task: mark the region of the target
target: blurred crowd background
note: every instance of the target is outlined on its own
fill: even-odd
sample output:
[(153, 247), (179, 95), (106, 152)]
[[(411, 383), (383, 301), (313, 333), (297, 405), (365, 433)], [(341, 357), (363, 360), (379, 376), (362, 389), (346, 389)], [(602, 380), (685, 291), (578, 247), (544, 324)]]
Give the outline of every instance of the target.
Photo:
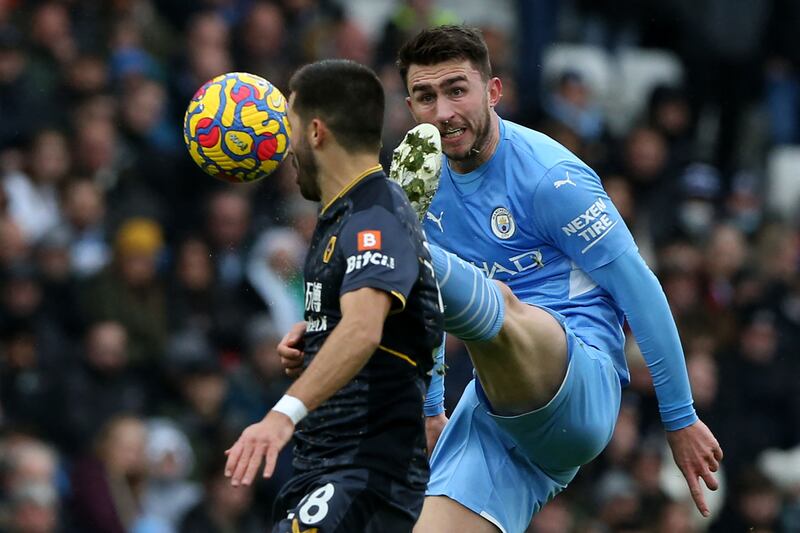
[[(386, 156), (412, 124), (393, 62), (398, 45), (423, 26), (463, 22), (482, 27), (505, 91), (498, 113), (555, 137), (596, 169), (666, 291), (681, 334), (697, 409), (726, 451), (720, 492), (708, 494), (714, 517), (701, 520), (670, 460), (648, 372), (631, 338), (628, 349), (632, 378), (611, 444), (529, 527), (535, 533), (800, 532), (800, 232), (800, 61), (798, 0), (438, 0), (0, 0), (0, 531), (19, 533), (126, 532), (256, 532), (268, 528), (272, 499), (292, 471), (286, 453), (273, 480), (233, 490), (222, 477), (223, 453), (245, 426), (261, 418), (286, 388), (274, 347), (289, 325), (302, 317), (302, 259), (316, 220), (316, 206), (300, 198), (288, 168), (262, 183), (236, 187), (217, 182), (194, 167), (182, 144), (182, 114), (200, 84), (221, 73), (239, 69), (263, 76), (283, 89), (296, 66), (319, 58), (346, 57), (374, 66), (388, 93), (385, 134)], [(450, 340), (446, 406), (452, 409), (472, 371), (463, 346)]]

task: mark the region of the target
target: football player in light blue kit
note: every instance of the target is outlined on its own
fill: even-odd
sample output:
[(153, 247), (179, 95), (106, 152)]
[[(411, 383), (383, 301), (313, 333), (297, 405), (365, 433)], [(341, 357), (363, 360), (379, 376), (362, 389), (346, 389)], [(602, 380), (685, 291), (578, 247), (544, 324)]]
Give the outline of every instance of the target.
[[(432, 471), (422, 515), (414, 529), (416, 533), (481, 532), (523, 533), (537, 510), (570, 483), (580, 466), (598, 456), (611, 438), (620, 405), (620, 392), (630, 379), (623, 351), (623, 320), (627, 317), (652, 374), (668, 442), (701, 514), (709, 515), (697, 478), (713, 490), (722, 452), (711, 431), (696, 417), (678, 334), (665, 297), (656, 278), (642, 260), (627, 228), (591, 168), (549, 137), (500, 118), (493, 110), (503, 92), (500, 79), (492, 77), (485, 42), (478, 31), (458, 26), (446, 26), (423, 31), (400, 50), (398, 65), (410, 95), (408, 104), (417, 122), (433, 124), (441, 135), (442, 150), (446, 156), (436, 190), (438, 173), (398, 164), (392, 175), (409, 191), (421, 183), (434, 197), (426, 212), (425, 195), (418, 201), (445, 307), (446, 329), (466, 342), (478, 376), (467, 387), (448, 423), (443, 413), (441, 376), (435, 376), (425, 404), (429, 442), (437, 442), (431, 458)], [(396, 152), (399, 159), (438, 157), (421, 127), (415, 140), (410, 133)]]

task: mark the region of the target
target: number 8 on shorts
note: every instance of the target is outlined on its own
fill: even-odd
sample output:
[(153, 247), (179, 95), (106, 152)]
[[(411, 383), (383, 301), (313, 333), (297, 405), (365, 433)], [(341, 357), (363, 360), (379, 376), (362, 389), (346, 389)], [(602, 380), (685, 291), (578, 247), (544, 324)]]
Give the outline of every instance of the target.
[[(328, 502), (334, 496), (335, 489), (332, 483), (329, 483), (308, 494), (301, 500), (298, 506), (298, 516), (301, 522), (308, 525), (314, 525), (320, 522), (327, 516), (329, 509)], [(293, 518), (293, 513), (289, 513), (289, 518)]]

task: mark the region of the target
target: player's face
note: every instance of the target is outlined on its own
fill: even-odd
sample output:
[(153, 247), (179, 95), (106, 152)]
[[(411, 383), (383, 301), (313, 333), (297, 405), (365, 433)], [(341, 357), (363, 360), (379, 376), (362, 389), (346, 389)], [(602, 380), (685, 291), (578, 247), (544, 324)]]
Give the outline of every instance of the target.
[(302, 196), (308, 200), (315, 201), (321, 201), (321, 192), (319, 182), (319, 167), (317, 161), (307, 137), (307, 124), (303, 124), (298, 114), (293, 111), (294, 93), (289, 100), (288, 117), (293, 134), (290, 155), (292, 162), (297, 174), (297, 181)]
[(407, 88), (410, 95), (407, 102), (417, 122), (434, 124), (441, 132), (443, 152), (453, 161), (466, 161), (472, 159), (481, 159), (481, 152), (492, 144), (491, 112), (501, 95), (502, 84), (497, 77), (486, 81), (470, 61), (457, 59), (432, 65), (410, 65), (407, 77)]

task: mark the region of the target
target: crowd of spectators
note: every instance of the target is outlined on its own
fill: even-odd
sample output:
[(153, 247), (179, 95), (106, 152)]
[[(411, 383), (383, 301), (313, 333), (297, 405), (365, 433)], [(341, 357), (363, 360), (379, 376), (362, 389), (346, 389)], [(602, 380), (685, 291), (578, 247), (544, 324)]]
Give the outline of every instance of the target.
[[(197, 169), (182, 146), (182, 117), (191, 95), (210, 77), (236, 69), (261, 75), (283, 89), (296, 66), (324, 57), (347, 57), (375, 67), (387, 90), (385, 156), (413, 123), (403, 102), (405, 91), (392, 63), (399, 43), (425, 25), (461, 22), (458, 12), (431, 0), (396, 0), (381, 28), (365, 28), (349, 9), (354, 1), (316, 0), (4, 0), (0, 6), (0, 531), (19, 533), (126, 532), (246, 533), (267, 530), (274, 494), (292, 472), (286, 452), (273, 479), (233, 490), (222, 476), (224, 452), (245, 426), (261, 418), (287, 387), (274, 347), (289, 325), (302, 318), (302, 261), (318, 207), (302, 199), (286, 167), (262, 183), (234, 186), (215, 181)], [(632, 377), (609, 448), (533, 520), (529, 532), (800, 532), (800, 253), (799, 210), (779, 216), (767, 208), (766, 153), (777, 145), (800, 143), (800, 47), (796, 46), (800, 1), (729, 2), (724, 0), (510, 1), (501, 4), (517, 11), (517, 28), (484, 27), (496, 73), (505, 81), (500, 115), (550, 134), (596, 169), (668, 296), (681, 335), (698, 412), (719, 438), (725, 453), (720, 492), (710, 495), (714, 517), (701, 520), (670, 460), (648, 371), (631, 338), (628, 351)], [(552, 80), (542, 76), (537, 62), (552, 41), (590, 44), (613, 54), (630, 47), (671, 50), (686, 72), (681, 84), (654, 87), (643, 110), (621, 132), (580, 69), (568, 69)], [(467, 353), (457, 340), (448, 340), (447, 408), (452, 409), (472, 371)]]

